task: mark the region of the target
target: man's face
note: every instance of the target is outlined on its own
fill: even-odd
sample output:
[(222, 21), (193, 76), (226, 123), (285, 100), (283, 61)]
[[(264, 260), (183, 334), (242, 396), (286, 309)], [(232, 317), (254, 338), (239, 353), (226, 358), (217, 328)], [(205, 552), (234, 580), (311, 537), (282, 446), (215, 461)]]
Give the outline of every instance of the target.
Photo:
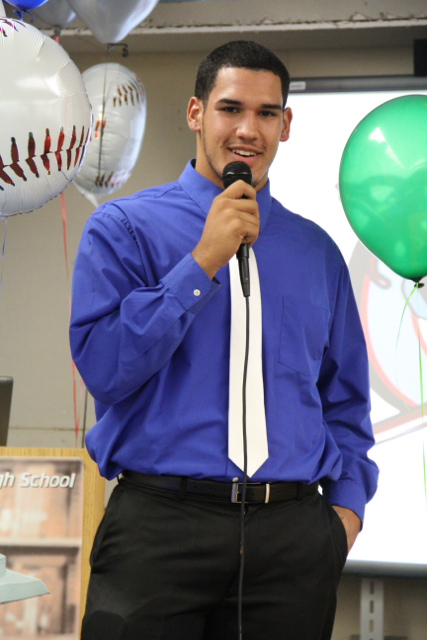
[(253, 184), (258, 190), (264, 186), (268, 177), (268, 170), (276, 154), (279, 142), (288, 140), (292, 113), (289, 107), (283, 111), (282, 88), (280, 78), (271, 72), (231, 67), (220, 70), (206, 105), (194, 97), (190, 101), (188, 109), (188, 121), (190, 129), (197, 132), (197, 149), (196, 170), (217, 185), (222, 186), (221, 176), (225, 165), (233, 161), (244, 161), (250, 166), (253, 177)]

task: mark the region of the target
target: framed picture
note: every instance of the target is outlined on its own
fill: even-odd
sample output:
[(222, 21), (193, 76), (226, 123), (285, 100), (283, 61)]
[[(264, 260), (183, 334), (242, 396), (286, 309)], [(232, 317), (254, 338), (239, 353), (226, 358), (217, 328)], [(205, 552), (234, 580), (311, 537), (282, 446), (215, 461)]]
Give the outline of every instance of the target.
[(0, 574), (0, 635), (1, 639), (24, 638), (28, 640), (43, 637), (60, 640), (78, 640), (89, 578), (89, 556), (95, 532), (104, 512), (104, 480), (99, 476), (97, 468), (84, 449), (22, 449), (1, 447), (0, 453), (0, 559), (3, 563)]

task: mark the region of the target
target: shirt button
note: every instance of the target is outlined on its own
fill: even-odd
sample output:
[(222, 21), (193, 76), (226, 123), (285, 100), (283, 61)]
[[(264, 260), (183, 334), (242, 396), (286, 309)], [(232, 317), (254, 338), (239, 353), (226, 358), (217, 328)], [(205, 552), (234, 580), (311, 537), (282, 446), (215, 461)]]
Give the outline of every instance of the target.
[(195, 289), (193, 292), (193, 294), (197, 297), (201, 295), (201, 291), (199, 289)]

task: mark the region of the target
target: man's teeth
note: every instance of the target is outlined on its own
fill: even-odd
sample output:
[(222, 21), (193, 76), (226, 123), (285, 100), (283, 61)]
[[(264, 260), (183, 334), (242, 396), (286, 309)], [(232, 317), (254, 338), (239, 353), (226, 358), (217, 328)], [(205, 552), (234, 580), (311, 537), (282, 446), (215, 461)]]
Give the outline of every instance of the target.
[(252, 152), (240, 150), (233, 150), (233, 153), (246, 157), (258, 155), (254, 152)]

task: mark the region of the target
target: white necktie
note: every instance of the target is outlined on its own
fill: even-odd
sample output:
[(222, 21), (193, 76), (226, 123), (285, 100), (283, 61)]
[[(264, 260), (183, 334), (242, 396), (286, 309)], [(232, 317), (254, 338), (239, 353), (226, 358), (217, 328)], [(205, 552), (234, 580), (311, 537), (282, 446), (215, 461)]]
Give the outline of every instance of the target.
[[(250, 299), (250, 336), (246, 396), (246, 419), (248, 462), (248, 476), (251, 477), (268, 458), (268, 447), (265, 412), (262, 367), (262, 322), (260, 286), (255, 253), (250, 249), (249, 261), (251, 294)], [(230, 371), (229, 394), (229, 435), (228, 456), (239, 468), (243, 470), (243, 437), (242, 414), (243, 407), (242, 392), (246, 334), (246, 305), (240, 282), (238, 260), (234, 257), (229, 261), (231, 305)]]

